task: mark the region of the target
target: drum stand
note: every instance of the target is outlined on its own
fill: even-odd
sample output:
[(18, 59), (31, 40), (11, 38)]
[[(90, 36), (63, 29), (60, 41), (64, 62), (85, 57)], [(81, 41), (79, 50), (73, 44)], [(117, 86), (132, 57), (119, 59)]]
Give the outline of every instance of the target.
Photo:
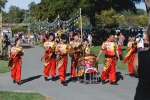
[[(99, 78), (99, 73), (95, 72), (84, 72), (83, 76), (79, 77), (78, 75), (78, 80), (81, 84), (83, 82), (85, 84), (89, 84), (87, 83), (92, 84), (94, 84), (92, 83), (97, 84), (98, 84), (100, 77)], [(86, 77), (89, 76), (89, 78)]]

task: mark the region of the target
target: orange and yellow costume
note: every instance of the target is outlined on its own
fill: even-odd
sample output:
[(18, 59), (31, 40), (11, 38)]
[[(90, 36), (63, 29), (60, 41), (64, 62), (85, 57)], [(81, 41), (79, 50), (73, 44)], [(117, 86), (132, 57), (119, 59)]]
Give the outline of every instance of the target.
[(22, 47), (18, 47), (14, 46), (11, 48), (11, 56), (9, 61), (9, 65), (11, 68), (11, 75), (12, 79), (16, 81), (16, 82), (20, 82), (21, 80), (21, 74), (22, 60), (21, 56), (25, 55), (24, 54), (24, 49), (23, 51)]
[(116, 80), (116, 50), (118, 50), (118, 46), (113, 42), (105, 41), (102, 45), (102, 50), (104, 51), (105, 57), (103, 64), (104, 64), (103, 71), (101, 76), (101, 80), (106, 80), (106, 79), (108, 76), (109, 74), (109, 82), (115, 82)]
[(66, 74), (68, 59), (68, 54), (67, 56), (68, 52), (68, 51), (70, 48), (67, 44), (63, 44), (59, 43), (58, 45), (57, 43), (56, 49), (56, 53), (60, 54), (59, 55), (56, 62), (58, 67), (59, 77), (61, 82), (65, 82), (66, 80)]
[(44, 43), (44, 47), (46, 48), (50, 48), (45, 52), (45, 54), (41, 59), (41, 60), (45, 58), (44, 67), (44, 71), (43, 75), (44, 77), (48, 77), (50, 75), (53, 77), (55, 77), (56, 73), (56, 69), (55, 56), (55, 48), (56, 46), (54, 42), (51, 42), (47, 41)]
[[(71, 58), (71, 78), (75, 78), (76, 77), (76, 73), (77, 65), (78, 61), (77, 61), (79, 57), (81, 54), (81, 45), (82, 44), (78, 43), (75, 48), (71, 48), (73, 49), (73, 56)], [(71, 42), (70, 45), (73, 43), (75, 42)]]
[(131, 74), (135, 73), (133, 71), (133, 64), (135, 56), (135, 55), (137, 52), (137, 46), (136, 42), (132, 41), (129, 41), (128, 44), (128, 49), (129, 51), (125, 57), (124, 61), (123, 62), (124, 65), (128, 60), (128, 70), (130, 74)]

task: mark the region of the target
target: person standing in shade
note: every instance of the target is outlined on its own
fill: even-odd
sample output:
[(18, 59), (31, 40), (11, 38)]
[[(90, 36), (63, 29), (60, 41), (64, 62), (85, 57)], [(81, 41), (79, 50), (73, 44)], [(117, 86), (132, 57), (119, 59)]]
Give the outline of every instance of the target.
[[(150, 71), (149, 73), (150, 69), (150, 62), (149, 64), (150, 58), (150, 46), (146, 51), (142, 51), (137, 53), (135, 57), (133, 65), (134, 71), (134, 73), (138, 78), (139, 79), (138, 86), (137, 86), (135, 95), (134, 100), (150, 100)], [(150, 45), (150, 26), (148, 26), (147, 34), (146, 37)]]
[(20, 38), (16, 38), (15, 40), (15, 44), (14, 45), (11, 49), (11, 57), (10, 57), (8, 66), (10, 66), (11, 70), (11, 76), (13, 80), (13, 83), (18, 83), (16, 84), (21, 85), (21, 74), (22, 60), (21, 56), (25, 55), (24, 54), (24, 51), (22, 47), (20, 45), (21, 41)]
[(115, 44), (114, 39), (114, 34), (110, 33), (109, 36), (108, 40), (103, 43), (102, 45), (102, 49), (100, 50), (96, 60), (98, 61), (98, 60), (104, 50), (105, 56), (104, 65), (102, 74), (101, 76), (102, 84), (105, 84), (105, 81), (109, 75), (109, 81), (111, 85), (118, 85), (118, 83), (116, 83), (116, 55), (117, 53), (118, 61), (120, 61), (118, 50), (118, 46)]

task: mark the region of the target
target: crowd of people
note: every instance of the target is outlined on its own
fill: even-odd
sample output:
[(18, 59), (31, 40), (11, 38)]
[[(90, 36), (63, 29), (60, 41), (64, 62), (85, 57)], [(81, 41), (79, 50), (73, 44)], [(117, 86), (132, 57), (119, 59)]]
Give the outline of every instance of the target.
[[(67, 86), (68, 84), (66, 81), (66, 73), (68, 62), (68, 54), (70, 55), (71, 59), (71, 69), (70, 74), (71, 72), (70, 80), (71, 78), (72, 82), (76, 82), (77, 81), (76, 77), (80, 77), (82, 76), (81, 72), (83, 72), (84, 73), (90, 71), (88, 70), (92, 70), (96, 73), (100, 74), (100, 73), (96, 67), (92, 65), (93, 61), (97, 62), (102, 53), (104, 52), (104, 60), (103, 65), (104, 65), (100, 78), (102, 82), (102, 84), (105, 84), (106, 79), (108, 78), (111, 85), (119, 85), (116, 81), (116, 63), (118, 59), (119, 63), (121, 59), (122, 60), (124, 65), (128, 60), (128, 68), (130, 75), (130, 76), (134, 77), (136, 76), (139, 71), (135, 67), (134, 69), (134, 65), (140, 64), (139, 67), (143, 66), (139, 63), (141, 63), (145, 62), (136, 63), (137, 58), (136, 54), (139, 53), (141, 56), (143, 51), (149, 52), (149, 42), (148, 38), (147, 31), (145, 33), (131, 34), (128, 38), (127, 49), (128, 47), (128, 52), (125, 57), (124, 59), (123, 56), (123, 49), (124, 41), (126, 40), (126, 36), (121, 32), (117, 35), (115, 31), (110, 31), (107, 36), (108, 36), (103, 42), (100, 50), (98, 55), (96, 56), (95, 60), (88, 60), (83, 59), (82, 67), (85, 66), (83, 70), (77, 71), (79, 66), (78, 61), (78, 60), (81, 56), (90, 55), (91, 53), (90, 49), (92, 46), (93, 37), (92, 33), (90, 33), (81, 40), (81, 34), (77, 32), (73, 32), (69, 39), (69, 43), (68, 40), (68, 36), (64, 34), (57, 38), (55, 33), (50, 33), (46, 30), (43, 35), (39, 34), (33, 35), (35, 34), (28, 36), (27, 34), (19, 33), (15, 40), (15, 45), (10, 49), (11, 53), (9, 61), (9, 65), (11, 68), (11, 76), (13, 80), (13, 83), (18, 83), (16, 84), (21, 85), (21, 71), (22, 61), (21, 56), (25, 55), (24, 54), (24, 51), (20, 44), (21, 41), (25, 41), (26, 37), (30, 37), (30, 41), (32, 37), (34, 42), (35, 40), (40, 41), (42, 40), (44, 43), (44, 49), (45, 53), (41, 59), (41, 62), (44, 58), (45, 59), (44, 63), (44, 67), (43, 76), (45, 80), (45, 81), (49, 81), (48, 77), (50, 76), (52, 77), (52, 81), (55, 81), (56, 71), (56, 66), (58, 66), (59, 80), (60, 78), (61, 83), (63, 86)], [(141, 73), (138, 74), (139, 76)], [(134, 99), (137, 100), (139, 99)]]

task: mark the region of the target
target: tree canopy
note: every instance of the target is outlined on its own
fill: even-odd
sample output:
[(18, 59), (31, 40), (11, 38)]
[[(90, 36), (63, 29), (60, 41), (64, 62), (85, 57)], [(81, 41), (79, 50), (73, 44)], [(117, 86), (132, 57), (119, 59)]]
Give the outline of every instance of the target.
[(118, 12), (126, 10), (131, 10), (135, 12), (136, 10), (135, 4), (138, 3), (142, 2), (144, 0), (41, 0), (41, 3), (35, 5), (34, 10), (34, 14), (37, 19), (44, 20), (48, 18), (50, 20), (48, 21), (53, 21), (57, 16), (59, 14), (61, 19), (64, 20), (68, 19), (80, 9), (78, 8), (82, 8), (82, 15), (88, 16), (92, 25), (95, 26), (95, 14), (97, 13), (101, 13), (102, 10), (107, 10), (111, 8)]

